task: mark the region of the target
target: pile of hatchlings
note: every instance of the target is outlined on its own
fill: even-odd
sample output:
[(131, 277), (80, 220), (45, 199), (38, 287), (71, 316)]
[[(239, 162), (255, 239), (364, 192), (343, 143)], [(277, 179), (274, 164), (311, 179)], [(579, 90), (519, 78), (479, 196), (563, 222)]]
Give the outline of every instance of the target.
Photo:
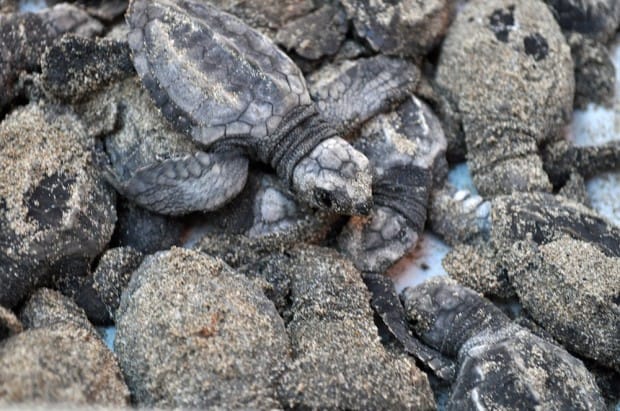
[[(173, 0), (51, 1), (37, 12), (22, 11), (18, 1), (0, 0), (0, 408), (72, 407), (226, 409), (617, 410), (620, 393), (620, 228), (591, 208), (584, 182), (599, 173), (620, 170), (620, 138), (601, 145), (575, 146), (565, 132), (575, 108), (593, 104), (619, 109), (610, 49), (619, 40), (620, 2), (613, 0)], [(397, 294), (393, 282), (394, 266), (415, 251), (426, 229), (452, 246), (442, 263), (449, 276), (437, 276)], [(447, 182), (449, 167), (466, 161), (477, 191), (466, 191)], [(113, 351), (102, 341), (102, 328), (115, 326)]]

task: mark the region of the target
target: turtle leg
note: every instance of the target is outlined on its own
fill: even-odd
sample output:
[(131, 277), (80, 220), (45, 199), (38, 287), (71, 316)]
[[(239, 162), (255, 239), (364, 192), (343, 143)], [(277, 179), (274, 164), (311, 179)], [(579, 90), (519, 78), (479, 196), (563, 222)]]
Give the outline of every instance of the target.
[(565, 182), (573, 171), (578, 171), (585, 179), (601, 172), (612, 171), (620, 169), (620, 141), (616, 140), (611, 141), (604, 144), (591, 146), (575, 146), (566, 141), (562, 140), (548, 146), (543, 153), (545, 164), (545, 169), (554, 183)]
[(181, 215), (196, 211), (207, 211), (217, 209), (238, 194), (245, 185), (248, 171), (248, 160), (244, 156), (219, 153), (210, 153), (198, 152), (192, 155), (167, 159), (139, 169), (128, 180), (120, 182), (118, 176), (108, 166), (104, 172), (105, 178), (119, 193), (145, 208), (158, 213), (170, 215)]

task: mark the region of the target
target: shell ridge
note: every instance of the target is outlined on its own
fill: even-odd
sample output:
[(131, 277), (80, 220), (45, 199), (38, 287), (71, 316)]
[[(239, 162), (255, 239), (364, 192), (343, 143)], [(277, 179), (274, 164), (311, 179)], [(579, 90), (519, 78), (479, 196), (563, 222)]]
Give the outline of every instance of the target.
[[(142, 59), (138, 71), (145, 87), (167, 120), (197, 141), (207, 146), (222, 138), (236, 137), (260, 138), (276, 129), (283, 117), (303, 101), (309, 100), (306, 84), (297, 66), (262, 34), (252, 30), (240, 20), (209, 5), (184, 1), (174, 4), (168, 1), (149, 2), (133, 0), (126, 17), (133, 31), (141, 30), (142, 42), (130, 44), (134, 61)], [(184, 95), (198, 89), (188, 98)], [(249, 133), (238, 133), (247, 129)], [(231, 125), (233, 130), (226, 130)]]

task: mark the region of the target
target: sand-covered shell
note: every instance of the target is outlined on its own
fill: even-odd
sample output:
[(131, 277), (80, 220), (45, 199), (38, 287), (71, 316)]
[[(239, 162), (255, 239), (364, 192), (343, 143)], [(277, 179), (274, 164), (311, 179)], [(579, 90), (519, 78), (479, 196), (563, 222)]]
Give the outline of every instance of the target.
[(546, 5), (538, 0), (527, 0), (516, 2), (507, 0), (477, 1), (467, 2), (454, 21), (443, 44), (437, 69), (436, 82), (442, 94), (460, 112), (467, 148), (467, 159), (476, 186), (483, 196), (522, 191), (551, 191), (551, 184), (543, 169), (538, 150), (540, 144), (557, 138), (561, 128), (571, 116), (574, 90), (574, 74), (570, 50), (556, 21)]
[(128, 388), (123, 379), (120, 368), (114, 355), (105, 345), (80, 308), (70, 299), (55, 291), (48, 289), (40, 289), (22, 307), (21, 318), (26, 329), (2, 341), (0, 345), (0, 406), (14, 406), (19, 403), (34, 404), (45, 404), (48, 408), (52, 403), (78, 407), (91, 406), (109, 406), (119, 408), (128, 406), (130, 401)]
[[(618, 368), (617, 361), (620, 337), (618, 299), (619, 295), (617, 261), (620, 256), (620, 229), (584, 205), (561, 196), (544, 193), (515, 193), (508, 196), (499, 196), (486, 203), (486, 221), (474, 236), (467, 238), (468, 244), (458, 244), (442, 262), (450, 276), (486, 295), (503, 298), (517, 297), (530, 315), (552, 336), (572, 351), (605, 365)], [(473, 207), (466, 212), (450, 216), (446, 213), (447, 220), (471, 221), (480, 211)]]
[(130, 389), (137, 404), (153, 407), (205, 408), (212, 407), (251, 408), (279, 408), (274, 380), (277, 370), (289, 355), (289, 343), (283, 323), (274, 306), (256, 285), (234, 271), (221, 260), (196, 251), (173, 248), (147, 257), (133, 275), (128, 287), (123, 294), (116, 316), (117, 330), (114, 346)]
[(90, 37), (100, 33), (103, 29), (101, 23), (91, 17), (83, 10), (73, 5), (63, 3), (36, 13), (29, 12), (0, 13), (0, 49), (2, 53), (0, 68), (0, 87), (2, 91), (0, 95), (0, 112), (18, 93), (19, 86), (17, 81), (21, 71), (30, 72), (38, 70), (41, 55), (47, 47), (52, 45), (55, 39), (68, 32), (73, 32), (81, 36)]
[(0, 172), (0, 293), (0, 304), (10, 307), (14, 306), (29, 292), (42, 282), (49, 280), (54, 271), (54, 266), (70, 260), (80, 260), (87, 263), (102, 252), (111, 237), (116, 217), (114, 203), (114, 193), (107, 187), (94, 163), (94, 140), (89, 139), (82, 124), (72, 112), (56, 107), (31, 103), (12, 112), (0, 125), (0, 156), (3, 166)]
[(548, 409), (605, 410), (605, 404), (594, 379), (581, 361), (573, 357), (563, 348), (534, 334), (515, 324), (498, 308), (472, 290), (444, 278), (437, 277), (413, 288), (406, 289), (402, 294), (407, 312), (417, 333), (425, 342), (447, 354), (458, 358), (459, 370), (456, 383), (452, 387), (446, 410), (515, 409)]
[(373, 313), (368, 303), (369, 295), (359, 273), (350, 261), (341, 257), (336, 251), (314, 246), (303, 246), (290, 249), (284, 253), (275, 253), (263, 260), (263, 269), (267, 268), (284, 273), (291, 281), (289, 320), (287, 326), (295, 356), (286, 366), (279, 383), (278, 391), (284, 407), (296, 408), (367, 409), (431, 409), (435, 407), (427, 378), (406, 355), (386, 349), (379, 340), (377, 328), (373, 321)]
[(531, 242), (517, 242), (503, 259), (510, 280), (522, 305), (536, 322), (567, 348), (585, 357), (593, 359), (600, 364), (620, 372), (620, 257), (606, 255), (594, 244), (564, 236), (547, 244), (537, 245)]
[(41, 83), (46, 93), (56, 98), (76, 102), (90, 96), (97, 91), (107, 86), (117, 80), (135, 74), (130, 57), (129, 48), (125, 41), (106, 39), (91, 39), (71, 34), (66, 34), (45, 50), (45, 52), (41, 57)]

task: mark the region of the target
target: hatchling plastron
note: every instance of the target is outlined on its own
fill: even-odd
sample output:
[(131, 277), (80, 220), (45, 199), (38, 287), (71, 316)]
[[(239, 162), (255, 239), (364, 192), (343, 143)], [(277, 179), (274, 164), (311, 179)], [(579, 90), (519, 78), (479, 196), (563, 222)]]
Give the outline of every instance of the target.
[[(167, 159), (139, 170), (129, 180), (116, 184), (122, 193), (151, 210), (169, 214), (180, 214), (195, 210), (204, 210), (204, 202), (221, 204), (239, 192), (230, 193), (229, 186), (240, 184), (221, 172), (220, 165), (233, 155), (244, 159), (248, 156), (271, 165), (292, 188), (300, 199), (313, 206), (330, 209), (347, 214), (368, 213), (371, 200), (371, 179), (368, 160), (337, 135), (333, 128), (320, 118), (310, 97), (303, 77), (297, 66), (266, 37), (246, 25), (240, 20), (205, 3), (163, 0), (154, 1), (134, 0), (129, 6), (127, 20), (130, 27), (128, 38), (134, 64), (143, 84), (162, 113), (176, 128), (210, 151), (200, 162), (194, 155)], [(210, 185), (208, 199), (199, 193), (206, 183)], [(238, 163), (243, 175), (247, 174), (247, 161)], [(161, 207), (157, 203), (160, 198), (166, 198)], [(239, 173), (231, 173), (236, 181)], [(212, 161), (203, 161), (208, 156)]]

